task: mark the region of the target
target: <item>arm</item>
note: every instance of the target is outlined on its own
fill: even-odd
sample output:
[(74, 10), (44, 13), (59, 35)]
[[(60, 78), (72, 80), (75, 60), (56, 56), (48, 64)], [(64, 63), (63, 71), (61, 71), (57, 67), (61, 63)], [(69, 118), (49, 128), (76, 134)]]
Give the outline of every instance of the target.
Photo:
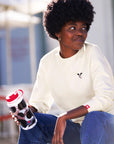
[(91, 65), (90, 63), (91, 71), (92, 82), (93, 84), (94, 96), (88, 101), (83, 105), (88, 105), (89, 108), (88, 109), (89, 112), (94, 111), (109, 111), (111, 107), (114, 103), (114, 79), (112, 71), (110, 65), (105, 57), (102, 53), (100, 49), (97, 47), (95, 46), (91, 48)]
[(74, 109), (70, 111), (69, 111), (66, 113), (58, 117), (55, 128), (54, 133), (53, 139), (52, 140), (52, 144), (56, 144), (60, 143), (63, 144), (63, 137), (66, 126), (66, 121), (70, 119), (77, 118), (85, 115), (89, 112), (88, 111), (85, 106), (81, 106), (79, 107)]
[(69, 111), (66, 113), (62, 115), (59, 116), (62, 117), (66, 120), (77, 118), (83, 116), (85, 116), (88, 112), (88, 111), (85, 106), (81, 106), (79, 107)]
[(49, 81), (47, 80), (48, 70), (46, 70), (47, 66), (47, 64), (45, 63), (46, 62), (41, 60), (40, 62), (38, 71), (36, 81), (33, 88), (31, 96), (29, 102), (29, 104), (36, 108), (38, 111), (39, 112), (43, 113), (47, 113), (51, 106), (53, 101), (53, 99), (50, 93), (49, 85)]

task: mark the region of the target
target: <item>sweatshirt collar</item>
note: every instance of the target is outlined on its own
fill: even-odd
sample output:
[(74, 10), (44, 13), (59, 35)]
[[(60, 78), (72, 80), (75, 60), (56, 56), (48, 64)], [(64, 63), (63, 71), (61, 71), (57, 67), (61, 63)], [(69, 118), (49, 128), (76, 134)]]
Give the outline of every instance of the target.
[(58, 59), (59, 60), (63, 61), (64, 62), (71, 61), (77, 57), (79, 57), (80, 53), (82, 53), (86, 51), (86, 49), (85, 42), (83, 46), (76, 54), (75, 54), (72, 56), (68, 58), (62, 58), (60, 55), (60, 47), (58, 47), (58, 52), (57, 50), (56, 56)]

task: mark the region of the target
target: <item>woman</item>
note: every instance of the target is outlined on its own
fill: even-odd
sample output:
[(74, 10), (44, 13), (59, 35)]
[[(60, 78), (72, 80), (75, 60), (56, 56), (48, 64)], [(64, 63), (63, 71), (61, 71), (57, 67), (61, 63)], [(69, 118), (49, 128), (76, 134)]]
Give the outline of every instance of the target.
[[(59, 144), (114, 144), (114, 139), (113, 137), (114, 133), (114, 115), (111, 114), (111, 111), (114, 99), (114, 81), (112, 72), (108, 62), (99, 49), (96, 45), (85, 42), (91, 23), (93, 22), (94, 14), (93, 6), (91, 4), (88, 0), (53, 0), (48, 6), (46, 11), (44, 14), (44, 19), (43, 23), (46, 30), (50, 37), (57, 39), (59, 43), (59, 47), (53, 50), (47, 54), (41, 59), (38, 72), (37, 77), (30, 100), (31, 109), (35, 112), (35, 115), (38, 121), (37, 125), (33, 129), (26, 131), (21, 129), (20, 133), (19, 144), (47, 144), (45, 143)], [(53, 99), (59, 107), (65, 112), (57, 117), (52, 115), (46, 114), (49, 110), (53, 102)]]

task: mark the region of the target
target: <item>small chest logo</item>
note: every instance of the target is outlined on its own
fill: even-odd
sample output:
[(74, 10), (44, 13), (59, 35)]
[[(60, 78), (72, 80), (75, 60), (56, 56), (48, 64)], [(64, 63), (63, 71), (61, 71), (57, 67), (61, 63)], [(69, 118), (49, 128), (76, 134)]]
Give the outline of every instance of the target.
[(77, 73), (77, 74), (81, 80), (82, 78), (82, 74), (84, 73), (80, 72), (82, 73)]

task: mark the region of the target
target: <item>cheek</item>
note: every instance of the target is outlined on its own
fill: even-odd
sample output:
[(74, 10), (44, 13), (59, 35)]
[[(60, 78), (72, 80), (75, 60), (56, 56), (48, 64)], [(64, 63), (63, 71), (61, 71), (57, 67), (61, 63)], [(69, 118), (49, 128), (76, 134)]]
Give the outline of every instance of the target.
[(85, 33), (84, 36), (85, 40), (87, 37), (87, 33)]
[(70, 41), (72, 39), (72, 35), (66, 33), (61, 36), (61, 40), (65, 42)]

